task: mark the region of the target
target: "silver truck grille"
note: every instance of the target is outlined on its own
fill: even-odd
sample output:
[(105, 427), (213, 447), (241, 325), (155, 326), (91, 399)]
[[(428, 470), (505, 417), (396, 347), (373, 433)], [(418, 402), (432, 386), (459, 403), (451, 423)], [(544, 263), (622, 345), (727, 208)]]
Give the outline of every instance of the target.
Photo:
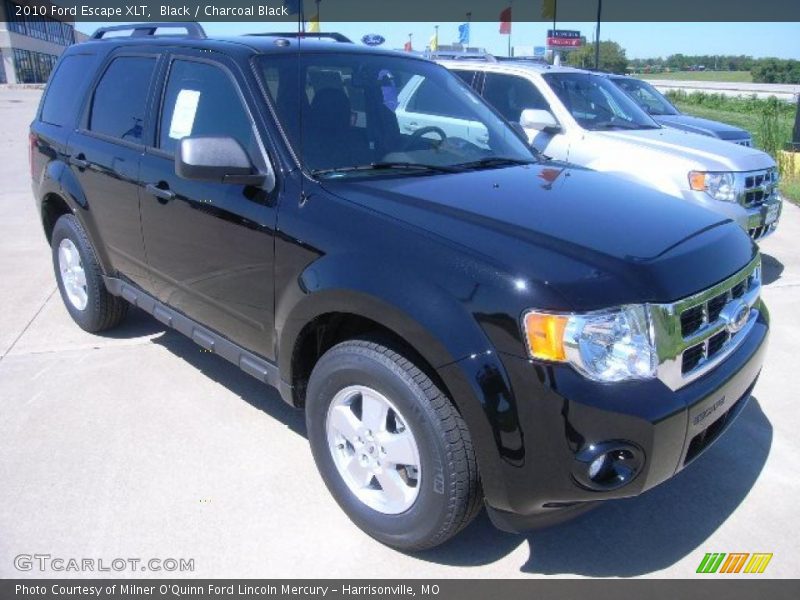
[(777, 190), (778, 177), (776, 168), (771, 168), (762, 170), (740, 173), (736, 173), (736, 179), (737, 201), (743, 206), (750, 208), (759, 206), (771, 199)]
[(752, 147), (752, 143), (750, 138), (746, 138), (748, 139), (734, 140), (736, 144), (748, 147)]
[(760, 296), (761, 284), (761, 265), (759, 256), (743, 270), (709, 289), (674, 303), (650, 305), (650, 309), (659, 361), (658, 377), (673, 390), (682, 387), (711, 370), (733, 351), (749, 332), (758, 316), (757, 304)]

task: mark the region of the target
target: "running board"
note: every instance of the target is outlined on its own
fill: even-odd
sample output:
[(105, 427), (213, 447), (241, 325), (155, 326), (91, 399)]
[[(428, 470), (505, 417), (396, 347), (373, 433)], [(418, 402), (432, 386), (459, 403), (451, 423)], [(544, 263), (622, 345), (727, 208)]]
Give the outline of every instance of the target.
[(288, 404), (295, 406), (291, 387), (280, 379), (278, 366), (245, 349), (228, 339), (204, 327), (190, 318), (162, 303), (136, 286), (117, 278), (103, 277), (108, 292), (123, 299), (150, 314), (163, 324), (185, 335), (207, 351), (216, 354), (237, 366), (243, 371), (262, 382), (278, 389), (281, 396)]

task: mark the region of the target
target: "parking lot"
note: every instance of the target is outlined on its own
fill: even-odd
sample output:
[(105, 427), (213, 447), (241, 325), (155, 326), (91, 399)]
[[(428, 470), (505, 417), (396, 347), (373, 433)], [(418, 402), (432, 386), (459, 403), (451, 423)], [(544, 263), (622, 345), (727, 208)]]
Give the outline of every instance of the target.
[[(365, 578), (600, 576), (692, 577), (706, 552), (767, 552), (775, 554), (763, 577), (800, 577), (800, 523), (796, 517), (800, 491), (800, 362), (800, 208), (787, 204), (778, 233), (763, 243), (765, 290), (773, 324), (768, 360), (750, 403), (725, 436), (694, 464), (669, 482), (638, 498), (611, 503), (566, 524), (526, 535), (511, 535), (494, 530), (483, 513), (464, 533), (441, 548), (414, 555), (402, 554), (377, 543), (351, 524), (326, 490), (315, 469), (305, 436), (303, 415), (285, 405), (274, 391), (135, 309), (122, 327), (104, 336), (87, 335), (71, 322), (57, 291), (48, 250), (29, 189), (27, 129), (40, 94), (36, 90), (0, 90), (0, 438), (0, 577), (95, 576), (103, 573), (18, 572), (13, 563), (18, 554), (46, 554), (67, 559), (194, 559), (194, 571), (168, 575), (204, 577), (304, 577)], [(124, 572), (126, 576), (158, 576), (166, 573)]]

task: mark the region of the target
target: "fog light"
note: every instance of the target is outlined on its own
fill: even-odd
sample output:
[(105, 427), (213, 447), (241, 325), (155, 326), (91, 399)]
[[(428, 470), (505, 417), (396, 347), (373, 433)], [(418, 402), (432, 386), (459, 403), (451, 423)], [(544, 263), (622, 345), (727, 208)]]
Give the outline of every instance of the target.
[(576, 464), (573, 470), (573, 476), (578, 483), (587, 488), (600, 491), (608, 491), (618, 489), (628, 484), (636, 477), (644, 462), (644, 454), (639, 448), (628, 442), (618, 441), (607, 441), (586, 446), (576, 455)]

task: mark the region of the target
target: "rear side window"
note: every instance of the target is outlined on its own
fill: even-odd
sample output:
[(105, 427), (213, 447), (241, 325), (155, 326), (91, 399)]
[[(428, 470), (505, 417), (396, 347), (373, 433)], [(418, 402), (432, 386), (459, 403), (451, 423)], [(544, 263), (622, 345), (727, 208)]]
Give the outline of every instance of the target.
[(477, 71), (459, 70), (453, 70), (452, 72), (464, 81), (468, 86), (473, 87), (474, 83), (475, 76), (477, 75)]
[(76, 113), (87, 89), (93, 71), (92, 66), (96, 56), (83, 54), (66, 56), (61, 62), (48, 86), (42, 109), (41, 120), (46, 123), (59, 126), (65, 126), (74, 124), (76, 117)]
[(143, 57), (119, 57), (113, 61), (105, 72), (97, 86), (93, 98), (89, 122), (89, 130), (98, 133), (136, 143), (142, 142), (146, 104), (151, 81), (156, 62), (155, 58)]
[(426, 78), (420, 85), (409, 105), (409, 110), (416, 113), (441, 116), (459, 119), (468, 119), (469, 115), (461, 104), (453, 102), (451, 97), (436, 81)]
[(224, 70), (211, 64), (176, 59), (171, 66), (160, 124), (159, 148), (173, 154), (180, 139), (190, 136), (222, 136), (235, 138), (253, 157), (257, 146), (251, 118), (245, 108), (235, 85)]

